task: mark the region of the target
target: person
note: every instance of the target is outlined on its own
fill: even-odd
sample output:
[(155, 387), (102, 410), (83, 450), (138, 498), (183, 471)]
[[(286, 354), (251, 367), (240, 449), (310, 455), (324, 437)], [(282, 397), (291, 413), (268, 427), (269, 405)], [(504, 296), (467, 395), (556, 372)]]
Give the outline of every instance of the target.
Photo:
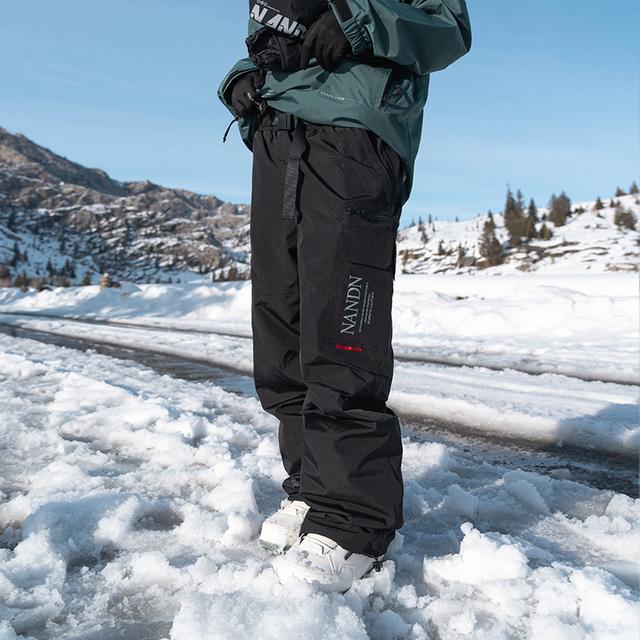
[[(251, 257), (254, 382), (262, 407), (279, 420), (279, 446), (287, 477), (283, 484), (287, 497), (280, 510), (265, 520), (260, 537), (262, 545), (282, 554), (273, 564), (282, 582), (301, 578), (325, 591), (343, 591), (380, 564), (403, 519), (402, 444), (398, 417), (387, 405), (393, 371), (391, 310), (396, 258), (396, 237), (401, 211), (410, 194), (431, 73), (443, 69), (468, 52), (471, 45), (470, 21), (464, 0), (328, 0), (308, 26), (285, 13), (282, 0), (256, 0), (249, 21), (250, 56), (237, 62), (221, 83), (218, 96), (237, 119), (242, 139), (253, 153), (251, 213)], [(288, 0), (292, 12), (300, 2)]]

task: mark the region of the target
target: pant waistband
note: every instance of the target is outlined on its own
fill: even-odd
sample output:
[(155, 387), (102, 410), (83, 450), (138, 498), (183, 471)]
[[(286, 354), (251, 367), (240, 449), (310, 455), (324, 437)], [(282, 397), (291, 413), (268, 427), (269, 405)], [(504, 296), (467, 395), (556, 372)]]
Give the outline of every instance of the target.
[(270, 107), (260, 116), (257, 128), (262, 129), (268, 128), (280, 130), (294, 131), (296, 128), (299, 121), (302, 122), (300, 118), (292, 114), (280, 112)]

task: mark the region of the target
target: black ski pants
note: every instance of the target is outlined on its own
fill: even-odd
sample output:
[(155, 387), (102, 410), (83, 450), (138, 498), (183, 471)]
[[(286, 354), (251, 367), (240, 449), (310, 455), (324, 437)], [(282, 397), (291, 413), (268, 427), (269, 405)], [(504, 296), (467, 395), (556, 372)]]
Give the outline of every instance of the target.
[(253, 140), (253, 183), (251, 217), (252, 277), (252, 316), (255, 386), (263, 408), (279, 420), (279, 445), (287, 477), (283, 485), (290, 499), (301, 499), (311, 506), (300, 533), (318, 533), (329, 537), (351, 552), (382, 556), (402, 521), (401, 435), (397, 416), (386, 406), (393, 374), (391, 307), (395, 269), (396, 237), (402, 203), (403, 162), (394, 150), (373, 133), (363, 128), (316, 125), (270, 109), (262, 116)]

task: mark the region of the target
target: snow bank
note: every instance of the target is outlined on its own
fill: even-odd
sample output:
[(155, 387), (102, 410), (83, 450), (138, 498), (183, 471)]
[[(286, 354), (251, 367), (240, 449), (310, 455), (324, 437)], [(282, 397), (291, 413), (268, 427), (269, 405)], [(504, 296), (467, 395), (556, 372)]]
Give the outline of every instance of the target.
[[(633, 273), (584, 276), (418, 276), (398, 275), (394, 307), (394, 345), (398, 356), (414, 357), (447, 363), (515, 369), (532, 373), (553, 373), (618, 382), (640, 383), (637, 329), (640, 317), (637, 294), (637, 277)], [(38, 293), (23, 293), (12, 289), (0, 290), (0, 312), (21, 312), (67, 315), (80, 318), (100, 318), (168, 328), (224, 332), (250, 337), (250, 283), (233, 283), (166, 285), (127, 285), (122, 289), (101, 290), (97, 287), (59, 289)]]

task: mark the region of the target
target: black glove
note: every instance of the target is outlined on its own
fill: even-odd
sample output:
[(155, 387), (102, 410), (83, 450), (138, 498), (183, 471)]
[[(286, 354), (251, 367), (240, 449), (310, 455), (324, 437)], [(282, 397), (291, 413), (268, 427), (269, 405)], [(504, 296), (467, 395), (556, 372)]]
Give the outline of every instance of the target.
[(340, 62), (352, 52), (351, 46), (340, 26), (333, 12), (329, 10), (314, 22), (307, 32), (303, 43), (301, 59), (301, 67), (306, 68), (311, 58), (316, 58), (323, 69), (333, 72)]
[(249, 55), (256, 66), (261, 70), (282, 71), (289, 72), (301, 69), (300, 62), (302, 43), (300, 39), (291, 37), (270, 28), (261, 28), (247, 38), (246, 42)]
[(229, 102), (236, 113), (238, 117), (245, 117), (251, 114), (255, 110), (262, 112), (267, 104), (259, 97), (259, 89), (264, 85), (264, 76), (262, 72), (256, 71), (252, 71), (241, 76), (232, 84)]

